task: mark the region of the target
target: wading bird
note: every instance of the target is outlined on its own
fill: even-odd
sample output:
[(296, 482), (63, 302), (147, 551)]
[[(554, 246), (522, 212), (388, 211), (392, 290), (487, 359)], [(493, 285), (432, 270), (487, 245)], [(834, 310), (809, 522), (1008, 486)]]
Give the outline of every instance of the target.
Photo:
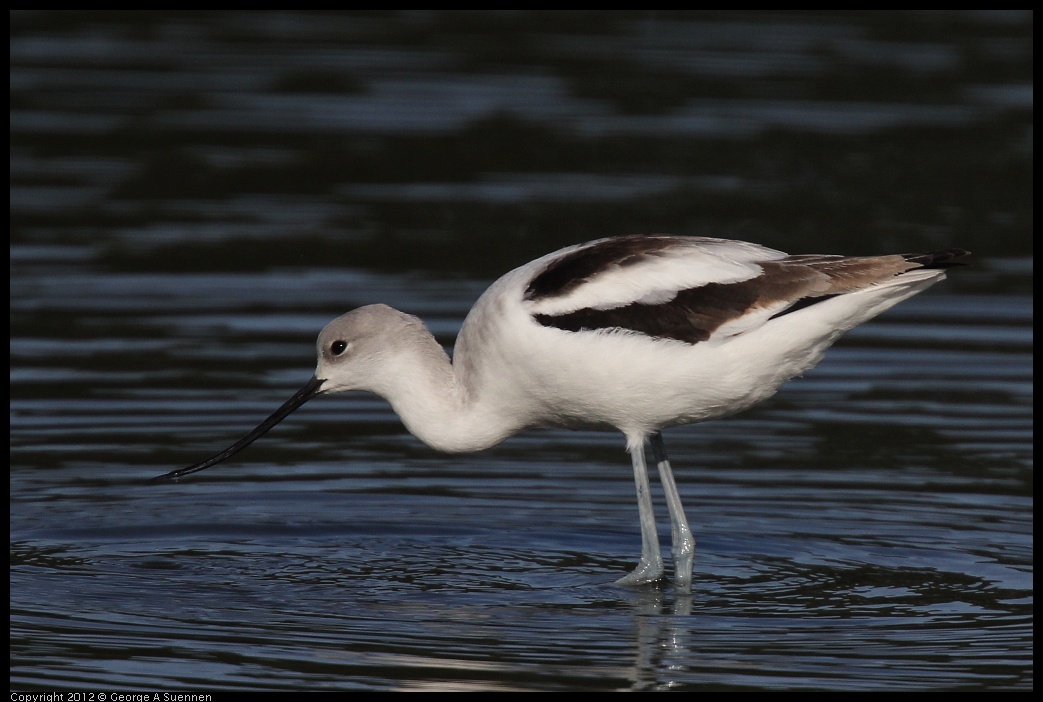
[(649, 487), (644, 446), (650, 442), (670, 514), (676, 591), (690, 593), (695, 542), (687, 522), (659, 430), (734, 414), (771, 396), (789, 379), (811, 368), (842, 334), (944, 278), (944, 270), (969, 252), (957, 249), (881, 256), (791, 255), (750, 243), (721, 239), (642, 234), (604, 239), (561, 249), (509, 272), (487, 289), (464, 319), (451, 360), (419, 318), (380, 304), (358, 308), (331, 321), (317, 337), (318, 362), (314, 377), (266, 420), (226, 450), (204, 462), (160, 476), (154, 480), (178, 478), (210, 467), (243, 449), (315, 395), (354, 390), (369, 391), (386, 398), (410, 432), (434, 449), (451, 453), (483, 450), (531, 427), (610, 428), (623, 433), (632, 461), (639, 507), (642, 553), (636, 569), (616, 582), (634, 586), (659, 580), (664, 572)]

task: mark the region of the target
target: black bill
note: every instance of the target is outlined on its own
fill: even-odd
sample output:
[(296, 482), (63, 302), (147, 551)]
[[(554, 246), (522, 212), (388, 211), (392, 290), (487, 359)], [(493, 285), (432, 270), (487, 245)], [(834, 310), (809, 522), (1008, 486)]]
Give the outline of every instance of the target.
[(204, 470), (230, 457), (252, 443), (306, 402), (320, 393), (324, 380), (314, 377), (258, 426), (225, 450), (209, 459), (200, 463), (173, 471), (154, 478), (149, 482), (155, 482), (182, 477), (186, 475)]

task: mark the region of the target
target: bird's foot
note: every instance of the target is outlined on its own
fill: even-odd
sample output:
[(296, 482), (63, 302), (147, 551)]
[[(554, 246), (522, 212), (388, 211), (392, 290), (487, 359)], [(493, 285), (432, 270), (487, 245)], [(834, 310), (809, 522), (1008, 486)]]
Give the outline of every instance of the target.
[(631, 587), (644, 585), (658, 581), (662, 578), (664, 571), (663, 563), (661, 558), (650, 560), (642, 559), (634, 571), (616, 581), (616, 585)]
[(692, 575), (694, 560), (695, 542), (691, 535), (688, 533), (684, 535), (678, 535), (672, 552), (675, 569), (674, 577), (677, 594), (691, 595)]

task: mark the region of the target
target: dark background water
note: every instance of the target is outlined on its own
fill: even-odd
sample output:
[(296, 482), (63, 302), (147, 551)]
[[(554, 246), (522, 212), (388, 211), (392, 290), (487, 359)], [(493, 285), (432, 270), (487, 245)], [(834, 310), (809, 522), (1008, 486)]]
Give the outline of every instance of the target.
[[(1029, 689), (1032, 685), (1032, 12), (386, 12), (15, 12), (11, 27), (11, 687), (92, 691), (182, 689), (560, 690), (564, 689)], [(208, 457), (266, 416), (311, 374), (314, 335), (334, 315), (378, 300), (423, 317), (448, 347), (471, 303), (491, 281), (514, 266), (570, 243), (640, 231), (744, 238), (794, 253), (876, 254), (959, 246), (976, 252), (971, 266), (843, 339), (822, 365), (766, 403), (734, 418), (665, 434), (697, 541), (695, 596), (679, 599), (669, 585), (632, 592), (609, 584), (633, 566), (640, 549), (631, 473), (620, 436), (585, 432), (529, 432), (479, 455), (441, 456), (409, 436), (384, 402), (365, 395), (317, 399), (227, 466), (173, 485), (145, 485), (145, 478)]]

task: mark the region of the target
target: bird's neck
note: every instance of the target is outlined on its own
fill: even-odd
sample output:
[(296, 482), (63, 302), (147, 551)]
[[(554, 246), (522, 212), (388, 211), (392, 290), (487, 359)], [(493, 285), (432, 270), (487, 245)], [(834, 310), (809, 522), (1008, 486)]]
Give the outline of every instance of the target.
[(509, 426), (488, 410), (476, 395), (474, 387), (468, 387), (458, 375), (459, 371), (436, 340), (424, 328), (424, 337), (407, 347), (408, 351), (393, 364), (386, 387), (377, 389), (378, 393), (387, 399), (408, 430), (427, 445), (441, 451), (454, 453), (478, 451), (498, 444), (515, 431), (516, 427)]

